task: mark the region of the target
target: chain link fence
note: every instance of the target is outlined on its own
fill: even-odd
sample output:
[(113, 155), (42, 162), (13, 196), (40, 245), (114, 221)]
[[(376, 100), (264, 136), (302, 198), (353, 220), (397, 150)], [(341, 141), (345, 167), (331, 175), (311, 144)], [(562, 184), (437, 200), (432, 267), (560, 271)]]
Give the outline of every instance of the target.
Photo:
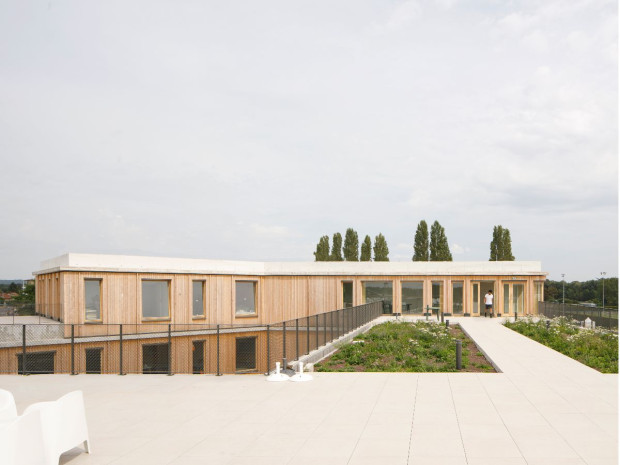
[(538, 313), (548, 318), (551, 318), (563, 316), (570, 319), (582, 322), (587, 318), (595, 322), (597, 327), (602, 327), (618, 331), (618, 309), (612, 309), (597, 307), (591, 307), (582, 305), (558, 303), (554, 302), (538, 302)]
[(38, 374), (55, 373), (78, 374), (198, 374), (263, 373), (275, 369), (275, 363), (295, 360), (382, 315), (382, 302), (368, 304), (268, 325), (148, 324), (0, 324), (0, 374)]

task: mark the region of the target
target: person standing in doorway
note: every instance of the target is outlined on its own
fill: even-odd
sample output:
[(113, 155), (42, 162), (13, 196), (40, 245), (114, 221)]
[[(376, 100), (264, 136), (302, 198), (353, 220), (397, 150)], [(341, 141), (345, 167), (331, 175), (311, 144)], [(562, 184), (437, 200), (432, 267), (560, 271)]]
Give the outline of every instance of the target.
[(493, 294), (492, 290), (489, 290), (485, 296), (485, 315), (487, 311), (488, 313), (489, 311), (491, 319), (494, 316), (493, 311)]

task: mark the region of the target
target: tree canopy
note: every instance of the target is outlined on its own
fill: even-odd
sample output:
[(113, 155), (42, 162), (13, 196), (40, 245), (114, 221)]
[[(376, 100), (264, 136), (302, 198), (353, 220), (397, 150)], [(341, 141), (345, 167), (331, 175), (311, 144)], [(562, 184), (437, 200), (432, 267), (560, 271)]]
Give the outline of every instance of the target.
[(489, 261), (513, 261), (516, 259), (512, 254), (510, 230), (499, 225), (493, 227), (493, 236), (490, 245), (490, 257)]
[(370, 236), (366, 235), (364, 240), (361, 246), (361, 250), (360, 261), (371, 261), (372, 245)]
[(418, 225), (415, 235), (414, 242), (414, 254), (412, 260), (415, 261), (429, 261), (429, 236), (428, 227), (426, 221), (422, 220)]
[(374, 254), (374, 261), (389, 261), (389, 251), (387, 243), (384, 236), (380, 232), (375, 239), (375, 244), (373, 248)]
[(340, 233), (334, 233), (332, 243), (332, 248), (330, 256), (330, 261), (344, 261), (342, 254), (342, 237)]
[(453, 259), (449, 247), (447, 237), (446, 237), (444, 228), (436, 220), (431, 227), (430, 238), (430, 261), (452, 261)]
[(314, 253), (315, 257), (315, 261), (329, 261), (330, 256), (329, 243), (329, 237), (325, 235), (321, 237)]
[(353, 228), (348, 228), (345, 234), (344, 247), (344, 259), (347, 261), (359, 261), (359, 245), (358, 234)]
[[(602, 279), (582, 281), (564, 282), (564, 294), (566, 303), (592, 302), (602, 307), (603, 283)], [(618, 307), (618, 277), (612, 277), (604, 279), (605, 287), (605, 307)], [(562, 281), (558, 281), (546, 280), (544, 287), (544, 295), (545, 301), (562, 301)]]

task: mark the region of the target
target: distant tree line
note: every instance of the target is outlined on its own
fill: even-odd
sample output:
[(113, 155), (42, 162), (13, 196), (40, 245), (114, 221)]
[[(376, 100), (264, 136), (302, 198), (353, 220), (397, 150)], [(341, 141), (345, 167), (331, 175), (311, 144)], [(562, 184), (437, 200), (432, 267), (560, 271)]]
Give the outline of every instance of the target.
[[(603, 287), (603, 279), (594, 279), (596, 280), (566, 282), (564, 286), (564, 299), (565, 303), (573, 303), (590, 302), (602, 307)], [(618, 307), (618, 277), (612, 277), (604, 279), (605, 291), (605, 306)], [(562, 281), (547, 280), (544, 285), (545, 301), (558, 302), (562, 302)]]
[(330, 246), (329, 236), (326, 235), (321, 237), (317, 245), (314, 253), (315, 261), (372, 261), (374, 252), (374, 261), (389, 261), (389, 249), (385, 238), (380, 232), (375, 238), (375, 244), (373, 248), (370, 236), (366, 235), (360, 249), (358, 234), (353, 228), (347, 228), (343, 245), (342, 235), (338, 232), (333, 234), (332, 240), (331, 251)]
[(17, 292), (21, 291), (23, 287), (21, 283), (14, 282), (10, 282), (12, 283), (0, 284), (0, 292), (6, 292), (4, 293), (13, 292)]
[[(17, 293), (17, 296), (11, 299), (11, 301), (18, 302), (22, 302), (35, 303), (35, 285), (31, 283), (26, 284), (25, 287), (21, 284), (19, 284), (14, 282), (9, 284), (0, 284), (0, 292), (5, 293)], [(4, 299), (0, 298), (0, 302), (4, 302)]]
[[(331, 248), (329, 236), (325, 235), (320, 238), (314, 253), (315, 261), (372, 261), (374, 252), (374, 261), (389, 261), (389, 251), (386, 239), (381, 233), (375, 237), (375, 243), (373, 247), (370, 236), (366, 235), (360, 249), (358, 234), (353, 228), (347, 228), (343, 245), (342, 235), (338, 232), (333, 234)], [(418, 225), (415, 233), (413, 246), (414, 252), (412, 261), (449, 261), (453, 260), (445, 230), (438, 221), (434, 221), (429, 231), (426, 221), (422, 220)], [(490, 244), (490, 261), (515, 261), (514, 255), (513, 257), (510, 230), (500, 225), (493, 227), (492, 240)]]

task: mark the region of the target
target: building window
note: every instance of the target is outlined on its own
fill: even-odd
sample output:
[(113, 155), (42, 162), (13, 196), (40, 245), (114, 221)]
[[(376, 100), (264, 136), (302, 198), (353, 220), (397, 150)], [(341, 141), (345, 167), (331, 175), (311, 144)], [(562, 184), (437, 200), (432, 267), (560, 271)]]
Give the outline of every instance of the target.
[(463, 314), (463, 282), (452, 282), (452, 313), (456, 315), (457, 314)]
[(85, 350), (86, 366), (86, 374), (102, 374), (101, 364), (101, 360), (102, 348), (93, 348)]
[(443, 294), (443, 282), (432, 282), (432, 307), (436, 310), (440, 312), (444, 312), (443, 305), (444, 301)]
[(348, 308), (353, 307), (353, 283), (349, 281), (342, 281), (342, 291), (343, 301), (342, 308)]
[(256, 315), (256, 282), (252, 281), (236, 281), (235, 308), (235, 315), (239, 316)]
[(256, 370), (256, 337), (244, 337), (236, 339), (236, 371), (249, 371)]
[(423, 311), (423, 282), (402, 282), (401, 285), (402, 307), (402, 314), (421, 314)]
[(18, 373), (23, 374), (54, 374), (55, 350), (46, 352), (26, 353), (26, 363), (24, 367), (23, 353), (17, 354), (18, 360)]
[(168, 344), (154, 344), (150, 345), (142, 345), (143, 365), (143, 374), (167, 374), (169, 367), (169, 357)]
[[(503, 288), (504, 295), (503, 298), (503, 313), (510, 313), (510, 286), (508, 283), (504, 283)], [(499, 307), (499, 305), (496, 311), (498, 315), (501, 313)]]
[(205, 281), (192, 281), (192, 314), (193, 318), (199, 318), (205, 316)]
[(205, 373), (205, 340), (199, 340), (197, 341), (193, 341), (192, 350), (193, 374), (201, 374)]
[(84, 282), (85, 322), (93, 321), (101, 321), (101, 280), (96, 279), (86, 279)]
[(153, 318), (160, 319), (165, 319), (169, 318), (169, 281), (142, 280), (142, 317), (145, 319)]
[(363, 303), (369, 303), (383, 301), (383, 313), (392, 313), (393, 294), (391, 281), (368, 281), (362, 283), (362, 299)]
[(536, 311), (538, 314), (539, 302), (543, 302), (544, 296), (544, 282), (540, 281), (536, 281), (535, 284), (535, 289), (536, 301), (535, 303), (536, 307)]

